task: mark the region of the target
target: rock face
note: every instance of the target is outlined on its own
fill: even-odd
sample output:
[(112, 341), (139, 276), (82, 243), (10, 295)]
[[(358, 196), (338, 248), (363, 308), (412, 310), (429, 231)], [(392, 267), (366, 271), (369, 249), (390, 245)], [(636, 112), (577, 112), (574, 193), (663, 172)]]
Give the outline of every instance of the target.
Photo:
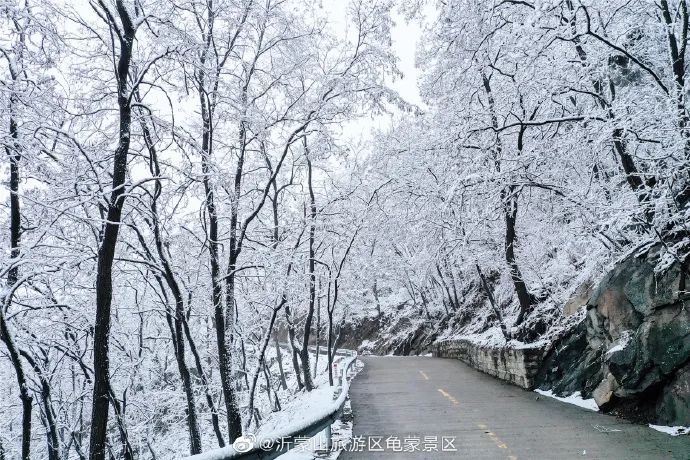
[(660, 273), (655, 271), (659, 261), (661, 247), (655, 246), (641, 255), (631, 256), (623, 260), (596, 285), (586, 303), (586, 314), (581, 322), (555, 342), (546, 355), (536, 380), (540, 388), (551, 389), (558, 394), (569, 394), (578, 390), (586, 397), (594, 397), (602, 409), (626, 414), (638, 419), (665, 425), (690, 425), (690, 295), (685, 291), (686, 276), (679, 263), (675, 263)]

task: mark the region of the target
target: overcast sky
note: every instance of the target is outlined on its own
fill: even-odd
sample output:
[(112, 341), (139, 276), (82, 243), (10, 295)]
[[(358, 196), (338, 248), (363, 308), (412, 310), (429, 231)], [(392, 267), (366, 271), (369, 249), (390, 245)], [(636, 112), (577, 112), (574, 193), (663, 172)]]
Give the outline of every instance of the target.
[[(406, 21), (404, 17), (394, 12), (393, 17), (395, 24), (391, 33), (393, 47), (399, 59), (398, 67), (404, 74), (403, 78), (391, 82), (391, 86), (398, 91), (405, 100), (411, 103), (422, 104), (417, 85), (418, 70), (415, 65), (415, 56), (417, 43), (421, 34), (421, 28), (418, 22), (414, 21), (410, 22)], [(345, 19), (348, 0), (323, 0), (322, 6), (325, 10), (334, 29), (345, 35), (346, 24)]]
[[(421, 35), (421, 25), (415, 21), (407, 22), (403, 16), (394, 12), (393, 14), (394, 26), (391, 32), (392, 45), (398, 58), (398, 68), (403, 74), (402, 78), (391, 79), (389, 83), (392, 88), (406, 101), (424, 108), (419, 92), (417, 82), (420, 73), (415, 64), (416, 47)], [(348, 143), (355, 148), (358, 143), (363, 148), (370, 140), (374, 130), (384, 130), (391, 125), (392, 120), (390, 114), (386, 114), (356, 119), (342, 125), (343, 134), (350, 139)], [(322, 6), (326, 12), (334, 30), (341, 34), (346, 35), (346, 29), (347, 25), (345, 20), (348, 0), (323, 0)]]

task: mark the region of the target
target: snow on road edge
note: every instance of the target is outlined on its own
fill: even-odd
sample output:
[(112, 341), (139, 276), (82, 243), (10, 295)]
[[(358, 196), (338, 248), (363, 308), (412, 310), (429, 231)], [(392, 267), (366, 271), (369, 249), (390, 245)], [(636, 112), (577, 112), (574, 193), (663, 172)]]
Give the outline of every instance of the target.
[(690, 434), (690, 426), (665, 426), (649, 424), (649, 427), (657, 431), (673, 436), (686, 435)]
[(536, 389), (535, 392), (541, 395), (545, 396), (586, 409), (598, 412), (599, 408), (594, 399), (583, 399), (579, 391), (574, 393), (569, 396), (565, 397), (559, 397), (553, 394), (553, 392), (549, 390), (547, 391)]

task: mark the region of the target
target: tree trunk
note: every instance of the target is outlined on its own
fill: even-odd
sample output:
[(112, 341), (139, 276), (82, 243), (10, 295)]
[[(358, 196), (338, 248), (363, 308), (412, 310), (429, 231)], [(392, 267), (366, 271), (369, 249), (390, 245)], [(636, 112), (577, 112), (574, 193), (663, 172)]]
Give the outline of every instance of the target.
[(334, 384), (333, 368), (334, 358), (333, 319), (333, 315), (334, 311), (330, 308), (328, 308), (328, 326), (327, 347), (328, 367), (329, 383), (332, 387)]
[(111, 389), (109, 392), (109, 399), (114, 411), (115, 419), (116, 420), (122, 444), (122, 452), (121, 457), (125, 460), (134, 460), (134, 453), (128, 438), (128, 433), (124, 422), (125, 416), (123, 408), (127, 406), (123, 402), (122, 406)]
[(529, 293), (516, 260), (514, 248), (516, 240), (516, 221), (518, 209), (518, 203), (514, 186), (508, 186), (504, 203), (504, 214), (506, 227), (505, 234), (505, 258), (509, 268), (515, 291), (517, 295), (520, 309), (515, 325), (519, 325), (531, 310), (531, 297)]
[[(249, 395), (248, 410), (250, 414), (254, 412), (254, 404), (256, 391), (256, 387), (261, 369), (263, 368), (265, 361), (265, 355), (270, 339), (278, 312), (284, 303), (281, 303), (278, 307), (273, 309), (270, 319), (266, 335), (262, 343), (258, 358), (259, 361), (255, 370), (253, 373), (249, 390)], [(250, 418), (246, 423), (245, 429), (249, 429)], [(269, 389), (269, 402), (270, 400), (270, 387)]]
[(374, 279), (372, 287), (372, 293), (375, 300), (376, 307), (377, 313), (377, 317), (380, 319), (382, 315), (381, 306), (378, 290), (378, 280)]
[(284, 370), (282, 357), (282, 353), (280, 349), (280, 344), (279, 344), (277, 336), (274, 335), (274, 345), (276, 349), (276, 357), (279, 369), (281, 386), (283, 389), (287, 389), (287, 383)]
[(448, 300), (453, 310), (457, 310), (456, 309), (452, 295), (449, 287), (441, 270), (439, 263), (436, 263), (436, 266), (437, 272), (439, 276), (440, 282), (448, 298)]
[(494, 299), (493, 294), (489, 285), (483, 273), (480, 268), (477, 262), (476, 267), (483, 289), (484, 289), (491, 306), (496, 316), (503, 335), (506, 340), (510, 339), (502, 314), (499, 308)]
[[(186, 400), (186, 414), (190, 446), (190, 455), (201, 454), (201, 436), (199, 428), (194, 393), (190, 375), (185, 358), (185, 346), (184, 323), (186, 323), (184, 298), (178, 284), (174, 273), (165, 251), (160, 226), (160, 221), (158, 211), (158, 200), (162, 191), (161, 179), (155, 179), (154, 184), (154, 192), (150, 203), (151, 217), (151, 227), (159, 261), (163, 268), (163, 276), (173, 296), (175, 302), (174, 325), (171, 329), (171, 333), (174, 337), (174, 352)], [(143, 115), (141, 119), (142, 132), (149, 155), (149, 165), (152, 176), (158, 178), (161, 172), (156, 148), (147, 123)], [(135, 99), (139, 104), (141, 101), (138, 91), (135, 89)]]
[(19, 152), (18, 137), (18, 128), (16, 119), (14, 117), (14, 108), (17, 102), (17, 96), (13, 93), (10, 97), (10, 102), (9, 111), (10, 115), (9, 126), (9, 135), (12, 146), (8, 143), (4, 146), (10, 163), (10, 179), (9, 183), (10, 201), (10, 255), (11, 259), (10, 264), (15, 265), (8, 271), (7, 280), (7, 284), (9, 288), (16, 283), (18, 278), (18, 268), (17, 264), (20, 253), (21, 225), (21, 218), (19, 194), (19, 184), (20, 180), (19, 163), (21, 156)]
[(304, 380), (304, 384), (307, 391), (311, 391), (314, 387), (310, 371), (309, 343), (315, 307), (316, 284), (315, 271), (315, 247), (314, 249), (315, 237), (316, 213), (317, 212), (313, 187), (313, 175), (312, 166), (307, 145), (306, 136), (303, 140), (307, 162), (308, 185), (310, 201), (309, 253), (308, 271), (309, 275), (309, 301), (307, 314), (305, 319), (303, 341), (301, 349), (301, 357)]
[[(6, 290), (11, 290), (18, 281), (18, 261), (20, 254), (21, 226), (21, 215), (19, 195), (19, 184), (20, 180), (19, 163), (21, 156), (19, 152), (18, 137), (18, 126), (14, 113), (18, 101), (16, 93), (11, 93), (9, 100), (9, 133), (10, 143), (5, 144), (5, 149), (10, 165), (10, 179), (9, 183), (10, 203), (10, 259), (11, 268), (7, 271)], [(26, 378), (19, 352), (6, 322), (5, 315), (12, 301), (12, 292), (4, 295), (0, 301), (0, 339), (6, 345), (16, 376), (22, 403), (22, 460), (28, 460), (30, 456), (32, 398), (28, 390)], [(14, 80), (17, 78), (14, 68), (10, 68)]]
[[(119, 0), (116, 4), (123, 31), (117, 68), (119, 120), (119, 142), (114, 156), (111, 195), (108, 205), (108, 211), (98, 255), (96, 283), (96, 316), (94, 330), (93, 352), (94, 368), (94, 384), (92, 404), (92, 417), (90, 433), (90, 460), (105, 460), (106, 450), (110, 384), (109, 377), (109, 343), (111, 306), (113, 290), (112, 285), (112, 270), (124, 201), (124, 186), (126, 178), (131, 129), (131, 107), (127, 87), (135, 30), (126, 6)], [(115, 23), (110, 27), (118, 27)]]
[(0, 338), (6, 346), (10, 359), (14, 368), (19, 389), (22, 406), (22, 441), (21, 456), (22, 460), (30, 460), (31, 431), (31, 415), (33, 402), (28, 388), (28, 384), (21, 359), (19, 351), (15, 344), (8, 327), (5, 317), (5, 306), (10, 303), (6, 299), (2, 299), (6, 301), (0, 307)]
[(457, 287), (455, 279), (455, 275), (451, 265), (450, 264), (447, 258), (444, 261), (444, 265), (446, 269), (446, 273), (447, 273), (450, 280), (451, 285), (453, 294), (453, 309), (456, 310), (460, 308), (460, 301), (458, 295)]
[(271, 396), (273, 397), (272, 401), (273, 405), (272, 411), (275, 412), (282, 410), (279, 398), (277, 392), (274, 387), (270, 379), (270, 373), (267, 365), (264, 361), (263, 371), (267, 387), (267, 394), (270, 402), (271, 400)]
[(183, 323), (186, 337), (195, 361), (195, 365), (203, 386), (207, 403), (211, 412), (212, 423), (219, 447), (225, 447), (225, 442), (220, 429), (218, 411), (212, 395), (208, 379), (204, 371), (201, 358), (199, 354), (195, 343), (192, 337), (188, 323), (185, 319)]
[(285, 313), (288, 332), (288, 339), (291, 352), (292, 363), (296, 378), (298, 389), (299, 390), (304, 388), (301, 375), (301, 368), (299, 362), (299, 350), (295, 346), (296, 337), (295, 330), (289, 305), (285, 304)]
[[(520, 324), (526, 315), (531, 309), (531, 299), (515, 257), (514, 247), (516, 238), (516, 223), (518, 208), (518, 190), (516, 186), (509, 184), (501, 190), (501, 199), (506, 227), (504, 252), (520, 307), (520, 311), (515, 325)], [(491, 114), (492, 126), (496, 132), (496, 143), (494, 160), (496, 172), (501, 172), (502, 142), (498, 134), (498, 119), (495, 110), (495, 103), (489, 78), (483, 74), (483, 83), (488, 99)], [(520, 129), (517, 142), (518, 152), (522, 151), (525, 128), (523, 124)]]
[(237, 405), (235, 392), (231, 380), (231, 364), (226, 341), (226, 320), (223, 305), (223, 289), (220, 275), (218, 229), (218, 219), (214, 193), (210, 177), (211, 171), (210, 160), (212, 152), (212, 129), (210, 109), (204, 87), (204, 75), (200, 70), (199, 81), (199, 93), (203, 126), (202, 141), (202, 166), (203, 180), (206, 197), (206, 209), (208, 220), (208, 238), (212, 288), (212, 301), (214, 308), (214, 318), (221, 385), (224, 396), (229, 443), (233, 442), (242, 432), (241, 416)]
[(315, 356), (314, 368), (312, 373), (314, 378), (316, 378), (318, 371), (319, 355), (320, 351), (321, 329), (321, 302), (319, 294), (321, 288), (319, 282), (319, 286), (317, 290), (316, 303), (316, 319)]
[(41, 389), (40, 395), (44, 409), (47, 441), (48, 460), (60, 460), (60, 444), (57, 423), (54, 410), (52, 405), (51, 390), (50, 384), (43, 371), (36, 360), (30, 354), (23, 350), (20, 350), (20, 353), (31, 366), (38, 377), (40, 383)]
[[(690, 115), (687, 110), (685, 80), (686, 82), (686, 55), (690, 15), (688, 9), (687, 0), (680, 0), (677, 11), (673, 12), (670, 8), (667, 0), (660, 0), (659, 5), (662, 11), (662, 17), (666, 26), (667, 36), (674, 80), (674, 87), (678, 117), (677, 125), (684, 142), (684, 155), (686, 160), (690, 160), (690, 134), (687, 130), (690, 126)], [(690, 200), (690, 170), (685, 170), (687, 184), (675, 198), (676, 202), (681, 206), (685, 206)], [(677, 23), (681, 23), (681, 34), (679, 38), (674, 29)]]
[(229, 244), (227, 269), (225, 279), (225, 293), (226, 337), (226, 341), (228, 346), (232, 347), (236, 316), (235, 301), (236, 268), (240, 249), (238, 239), (239, 199), (240, 199), (246, 149), (246, 126), (244, 118), (246, 110), (247, 94), (247, 86), (245, 85), (242, 92), (242, 103), (244, 108), (239, 126), (239, 150), (238, 161), (235, 172), (233, 194), (231, 206)]

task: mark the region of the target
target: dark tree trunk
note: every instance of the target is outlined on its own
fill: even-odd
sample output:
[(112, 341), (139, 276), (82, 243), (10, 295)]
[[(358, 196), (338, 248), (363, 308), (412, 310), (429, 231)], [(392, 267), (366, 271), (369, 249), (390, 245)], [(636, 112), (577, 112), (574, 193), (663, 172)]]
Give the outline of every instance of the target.
[(17, 102), (16, 95), (12, 94), (10, 97), (10, 109), (9, 131), (10, 143), (5, 144), (5, 149), (9, 159), (10, 167), (10, 179), (9, 183), (10, 193), (10, 253), (11, 259), (10, 263), (15, 265), (8, 271), (7, 280), (7, 284), (9, 288), (16, 283), (18, 278), (18, 268), (17, 264), (20, 253), (21, 227), (21, 218), (19, 194), (19, 184), (20, 180), (19, 163), (21, 157), (19, 152), (18, 137), (18, 129), (17, 122), (13, 115), (14, 109)]
[(242, 434), (242, 423), (234, 389), (231, 380), (231, 364), (226, 339), (226, 320), (223, 305), (223, 289), (220, 275), (218, 229), (218, 219), (214, 193), (210, 178), (211, 170), (210, 160), (212, 151), (212, 128), (209, 101), (206, 95), (204, 85), (204, 75), (200, 71), (199, 80), (199, 93), (203, 126), (202, 141), (202, 165), (203, 181), (206, 197), (205, 203), (208, 221), (208, 239), (212, 287), (212, 300), (214, 308), (214, 318), (221, 385), (223, 392), (226, 409), (226, 418), (229, 441), (231, 443)]
[[(238, 239), (239, 205), (242, 183), (242, 179), (247, 144), (246, 135), (246, 125), (244, 119), (239, 123), (239, 149), (238, 162), (236, 166), (232, 201), (231, 206), (229, 243), (227, 271), (225, 277), (225, 297), (226, 333), (228, 345), (232, 348), (236, 314), (235, 303), (235, 295), (237, 262), (241, 248), (241, 244)], [(247, 87), (245, 86), (242, 92), (242, 103), (246, 106), (247, 94)]]
[[(206, 29), (202, 34), (203, 46), (196, 78), (198, 93), (200, 100), (202, 127), (202, 147), (201, 152), (203, 180), (206, 197), (205, 204), (208, 221), (207, 227), (212, 288), (212, 300), (214, 311), (214, 323), (218, 356), (219, 372), (226, 410), (226, 418), (229, 444), (241, 435), (242, 423), (235, 392), (232, 384), (230, 347), (226, 337), (228, 321), (232, 322), (233, 318), (226, 318), (223, 306), (223, 281), (220, 275), (218, 229), (218, 215), (213, 187), (210, 180), (213, 143), (213, 121), (214, 111), (217, 103), (218, 87), (224, 62), (216, 59), (216, 67), (211, 79), (208, 80), (204, 69), (208, 60), (213, 57), (214, 38), (213, 26), (216, 14), (212, 2), (208, 1), (206, 5), (205, 17), (197, 13), (197, 20), (204, 22)], [(244, 26), (253, 3), (248, 2), (235, 31), (228, 41), (227, 53), (235, 47), (235, 42)], [(228, 269), (229, 273), (234, 273), (234, 257), (231, 250), (231, 265)], [(234, 292), (234, 284), (226, 287), (226, 291)], [(226, 281), (228, 283), (234, 283), (234, 276)], [(225, 308), (232, 309), (232, 302)]]
[[(509, 184), (501, 190), (501, 198), (506, 228), (504, 253), (518, 299), (520, 310), (515, 325), (520, 324), (531, 309), (531, 299), (515, 257), (516, 223), (518, 208), (518, 195), (519, 191), (515, 185)], [(493, 128), (498, 134), (498, 120), (495, 110), (495, 103), (489, 78), (483, 74), (483, 84), (487, 95)], [(500, 137), (496, 133), (496, 145), (494, 153), (495, 170), (501, 172), (502, 143)], [(518, 152), (522, 152), (523, 144), (523, 138), (526, 126), (522, 125), (520, 129), (517, 141)], [(498, 313), (498, 305), (495, 309)]]
[(506, 195), (504, 203), (504, 212), (506, 229), (505, 232), (505, 258), (509, 268), (511, 277), (518, 299), (520, 310), (515, 323), (517, 325), (521, 323), (530, 311), (532, 302), (531, 297), (529, 293), (516, 260), (514, 248), (516, 240), (516, 222), (518, 210), (518, 203), (514, 186), (509, 186), (506, 191)]
[(21, 456), (22, 460), (30, 460), (31, 431), (31, 415), (33, 402), (28, 388), (28, 384), (19, 352), (10, 333), (5, 317), (4, 309), (9, 302), (4, 298), (5, 302), (0, 307), (0, 338), (6, 346), (11, 361), (15, 371), (20, 394), (20, 399), (22, 403), (22, 441)]
[(19, 350), (21, 354), (31, 366), (38, 377), (40, 383), (41, 389), (40, 393), (41, 397), (41, 401), (44, 409), (47, 441), (48, 460), (60, 460), (60, 446), (57, 423), (54, 410), (52, 405), (51, 390), (50, 384), (43, 371), (36, 360), (30, 354), (23, 350)]
[[(21, 215), (19, 195), (19, 184), (20, 180), (19, 163), (21, 158), (18, 142), (18, 125), (14, 113), (18, 100), (16, 94), (11, 93), (9, 104), (9, 135), (10, 141), (4, 146), (10, 165), (10, 179), (9, 183), (10, 201), (10, 254), (12, 267), (7, 271), (6, 289), (11, 290), (18, 281), (18, 259), (20, 255), (21, 225)], [(6, 323), (5, 314), (12, 300), (12, 293), (8, 293), (0, 301), (0, 338), (6, 346), (16, 374), (22, 405), (22, 460), (28, 460), (30, 456), (32, 398), (28, 391), (26, 378), (18, 349)], [(10, 68), (14, 80), (18, 77), (11, 65)]]
[(277, 336), (274, 335), (274, 344), (276, 351), (276, 357), (279, 369), (281, 386), (283, 389), (287, 389), (287, 381), (286, 379), (283, 365), (282, 354), (278, 340)]
[[(94, 331), (94, 384), (92, 406), (92, 417), (90, 435), (90, 460), (105, 460), (109, 404), (108, 394), (110, 389), (109, 374), (109, 343), (111, 306), (113, 290), (112, 285), (112, 270), (124, 200), (124, 186), (126, 178), (131, 129), (131, 108), (127, 85), (135, 32), (127, 7), (119, 0), (115, 3), (122, 27), (122, 36), (120, 40), (120, 53), (117, 66), (119, 121), (119, 142), (114, 156), (111, 195), (108, 205), (108, 211), (98, 255), (96, 285), (96, 317)], [(111, 28), (120, 27), (112, 22)]]
[(496, 316), (503, 335), (506, 340), (510, 339), (501, 311), (496, 303), (491, 289), (486, 278), (480, 268), (478, 263), (476, 264), (476, 268), (483, 288), (488, 298), (493, 311)]
[(452, 289), (453, 295), (453, 309), (456, 310), (460, 308), (460, 302), (458, 294), (457, 287), (455, 279), (455, 275), (451, 265), (447, 259), (445, 259), (444, 263), (448, 277), (450, 281)]
[(316, 300), (316, 318), (315, 343), (316, 341), (315, 350), (315, 360), (313, 369), (312, 373), (312, 377), (315, 378), (318, 372), (318, 367), (320, 350), (321, 332), (321, 299), (319, 294), (321, 289), (320, 282), (317, 289)]
[(266, 383), (268, 399), (273, 403), (272, 411), (275, 412), (282, 410), (278, 395), (270, 379), (270, 373), (267, 365), (264, 361), (263, 372)]
[(122, 446), (121, 458), (124, 460), (134, 460), (134, 453), (128, 438), (128, 434), (125, 423), (125, 416), (124, 409), (126, 406), (126, 400), (121, 405), (112, 390), (109, 393), (109, 399), (114, 411), (115, 418), (120, 435)]
[(328, 367), (329, 381), (329, 385), (333, 386), (334, 384), (333, 368), (334, 358), (334, 345), (333, 315), (334, 311), (330, 308), (328, 308), (328, 325), (327, 348)]
[[(212, 299), (214, 307), (214, 314), (216, 334), (216, 341), (219, 360), (219, 370), (226, 408), (226, 419), (228, 430), (229, 442), (232, 442), (241, 435), (241, 417), (237, 406), (235, 394), (231, 381), (230, 368), (230, 359), (227, 349), (225, 329), (225, 313), (223, 307), (223, 298), (222, 285), (220, 279), (220, 273), (218, 249), (218, 222), (213, 193), (208, 177), (210, 170), (208, 163), (208, 157), (203, 161), (205, 172), (206, 204), (209, 222), (208, 226), (209, 236), (209, 246), (212, 284)], [(206, 132), (203, 137), (209, 137)], [(208, 156), (204, 153), (204, 157)]]
[(191, 377), (185, 359), (185, 343), (182, 323), (185, 319), (180, 319), (181, 311), (184, 311), (180, 302), (176, 299), (176, 306), (174, 324), (174, 333), (177, 338), (177, 346), (175, 352), (176, 360), (186, 398), (186, 414), (190, 440), (190, 455), (201, 453), (201, 437), (199, 429), (193, 388), (192, 387)]
[[(266, 351), (268, 347), (277, 315), (284, 304), (285, 300), (284, 299), (278, 307), (273, 309), (270, 319), (266, 335), (262, 343), (258, 358), (259, 361), (256, 369), (253, 373), (249, 389), (249, 400), (248, 404), (249, 414), (253, 413), (257, 382), (262, 368), (264, 367)], [(268, 389), (269, 395), (269, 402), (270, 400), (270, 385)], [(247, 430), (249, 427), (249, 419), (246, 425)]]
[(287, 303), (284, 308), (285, 309), (286, 325), (288, 332), (288, 339), (290, 347), (292, 363), (296, 378), (298, 390), (304, 389), (304, 386), (301, 375), (301, 368), (299, 362), (299, 350), (295, 346), (296, 336), (295, 329), (290, 308)]
[(443, 288), (446, 293), (448, 298), (448, 302), (450, 303), (452, 309), (456, 311), (456, 307), (449, 287), (445, 280), (445, 278), (443, 274), (440, 266), (438, 262), (436, 265), (437, 272), (439, 276), (440, 282)]
[(334, 327), (334, 321), (333, 319), (338, 296), (339, 286), (339, 281), (338, 279), (339, 273), (336, 273), (336, 278), (333, 282), (333, 300), (331, 305), (330, 298), (330, 282), (329, 285), (329, 289), (327, 305), (328, 321), (327, 353), (328, 359), (329, 384), (333, 387), (334, 383), (333, 368), (335, 350)]
[[(688, 9), (687, 0), (680, 0), (676, 13), (671, 11), (667, 0), (661, 0), (659, 4), (662, 11), (662, 17), (666, 26), (668, 42), (674, 79), (674, 87), (678, 116), (678, 127), (684, 142), (684, 155), (686, 160), (690, 160), (690, 115), (687, 110), (685, 80), (686, 82), (686, 55), (690, 17)], [(685, 206), (690, 200), (690, 170), (685, 170), (687, 184), (675, 198), (677, 203), (681, 206)], [(678, 22), (681, 26), (680, 37), (675, 31), (675, 26)]]
[[(175, 300), (174, 323), (170, 330), (173, 336), (174, 352), (187, 404), (186, 413), (190, 442), (190, 455), (201, 453), (201, 436), (199, 428), (194, 393), (190, 375), (185, 358), (185, 343), (184, 326), (186, 322), (184, 298), (180, 289), (164, 248), (160, 225), (160, 220), (158, 212), (158, 200), (162, 191), (161, 179), (155, 179), (154, 184), (154, 192), (152, 196), (150, 207), (151, 211), (151, 228), (154, 238), (158, 259), (163, 269), (163, 276)], [(142, 131), (146, 147), (149, 153), (149, 165), (152, 176), (158, 178), (161, 172), (156, 148), (144, 115), (141, 120)], [(140, 103), (139, 93), (135, 89), (135, 99)]]
[(382, 315), (381, 306), (378, 289), (378, 284), (377, 279), (374, 279), (372, 287), (372, 293), (375, 300), (377, 315), (378, 318), (381, 318)]
[(202, 361), (190, 331), (188, 323), (185, 318), (183, 323), (185, 334), (195, 361), (195, 365), (203, 386), (207, 403), (211, 412), (211, 418), (214, 431), (219, 447), (225, 447), (225, 442), (220, 428), (218, 411), (213, 398), (208, 380), (203, 368)]
[(315, 308), (316, 285), (315, 268), (315, 250), (314, 246), (315, 242), (316, 211), (317, 212), (313, 187), (313, 176), (312, 165), (307, 147), (306, 136), (303, 139), (307, 162), (308, 184), (310, 203), (309, 251), (308, 274), (309, 272), (309, 301), (307, 314), (305, 319), (303, 341), (301, 349), (301, 356), (304, 384), (307, 391), (311, 391), (314, 387), (310, 371), (309, 340), (310, 340), (312, 324)]

